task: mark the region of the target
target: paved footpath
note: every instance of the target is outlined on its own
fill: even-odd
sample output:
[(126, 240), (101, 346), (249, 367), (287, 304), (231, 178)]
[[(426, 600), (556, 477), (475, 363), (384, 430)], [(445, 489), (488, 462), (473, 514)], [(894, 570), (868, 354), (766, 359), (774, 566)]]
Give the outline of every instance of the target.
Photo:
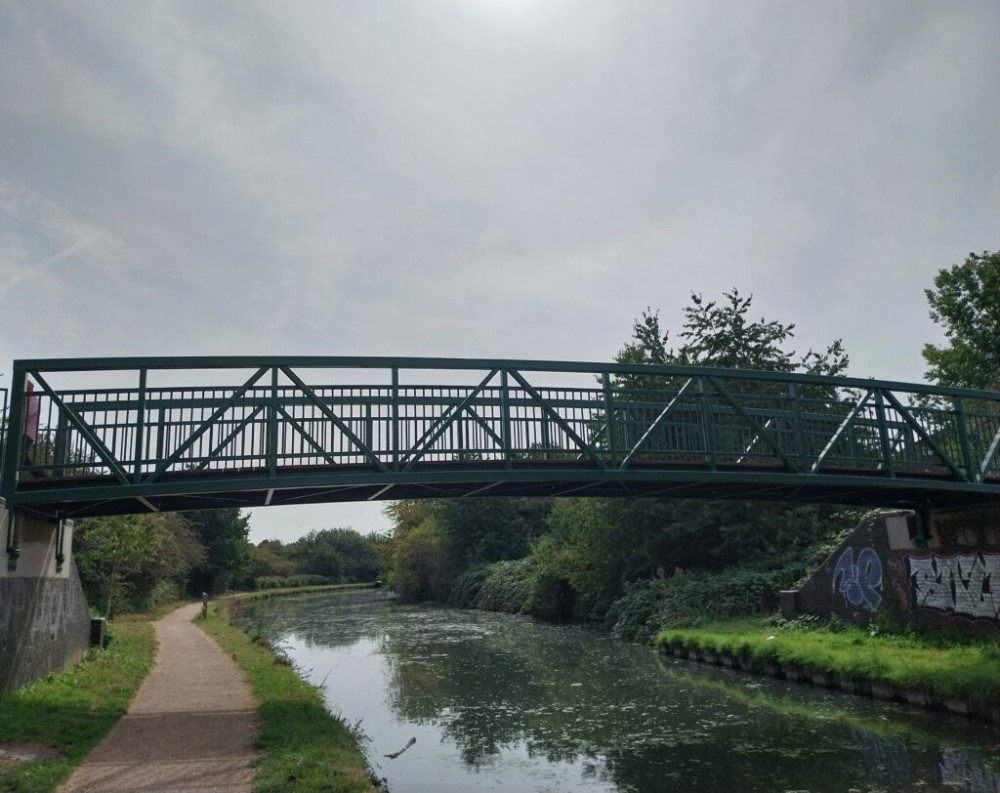
[(251, 763), (257, 755), (251, 746), (259, 727), (257, 707), (243, 674), (234, 661), (191, 621), (201, 607), (198, 603), (180, 608), (154, 624), (159, 645), (154, 665), (124, 716), (56, 793), (107, 793), (123, 791), (167, 793), (250, 793)]

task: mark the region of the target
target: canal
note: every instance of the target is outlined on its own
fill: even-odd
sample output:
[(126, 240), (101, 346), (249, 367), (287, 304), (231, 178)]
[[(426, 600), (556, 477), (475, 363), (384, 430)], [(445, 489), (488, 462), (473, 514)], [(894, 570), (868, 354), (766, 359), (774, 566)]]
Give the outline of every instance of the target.
[(992, 728), (959, 718), (660, 657), (649, 648), (622, 643), (599, 631), (581, 626), (551, 626), (520, 616), (402, 604), (387, 592), (363, 590), (265, 601), (246, 617), (267, 629), (307, 679), (321, 686), (331, 709), (362, 733), (372, 767), (393, 793), (448, 791), (793, 791), (1000, 791), (1000, 734)]

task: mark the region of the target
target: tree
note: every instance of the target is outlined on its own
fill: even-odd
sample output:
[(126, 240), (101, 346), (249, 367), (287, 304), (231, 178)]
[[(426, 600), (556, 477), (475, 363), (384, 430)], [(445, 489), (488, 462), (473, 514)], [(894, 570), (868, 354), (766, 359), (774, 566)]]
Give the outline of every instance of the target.
[(93, 520), (84, 522), (78, 535), (80, 547), (76, 555), (83, 579), (90, 584), (100, 595), (104, 615), (110, 619), (127, 586), (128, 578), (136, 573), (155, 558), (159, 550), (159, 543), (150, 523), (144, 516), (126, 515)]
[(450, 576), (456, 576), (469, 567), (492, 562), (521, 558), (527, 554), (531, 541), (545, 531), (545, 518), (551, 505), (549, 499), (493, 498), (453, 499), (442, 502), (440, 521), (448, 543)]
[(352, 529), (339, 528), (310, 532), (288, 547), (288, 552), (296, 563), (298, 572), (349, 582), (372, 581), (378, 576), (380, 564), (372, 539), (364, 536)]
[(388, 502), (383, 508), (383, 512), (393, 523), (392, 533), (394, 537), (398, 538), (418, 527), (428, 518), (437, 514), (440, 509), (441, 501), (437, 499), (408, 499)]
[(226, 591), (234, 577), (250, 565), (252, 547), (249, 541), (249, 518), (237, 508), (195, 511), (184, 513), (206, 551), (206, 561), (193, 570), (189, 586), (192, 595), (203, 592), (217, 593)]
[(289, 558), (287, 548), (278, 540), (265, 540), (251, 549), (250, 562), (245, 572), (245, 578), (242, 584), (252, 589), (258, 579), (266, 577), (283, 578), (293, 575), (295, 571), (295, 562)]
[(410, 600), (443, 599), (445, 582), (446, 556), (446, 538), (435, 515), (430, 515), (417, 526), (395, 538), (389, 577), (389, 583), (392, 589), (404, 598)]
[(929, 380), (943, 385), (1000, 391), (1000, 251), (992, 253), (970, 254), (963, 263), (939, 271), (934, 280), (934, 288), (926, 289), (925, 294), (931, 308), (930, 315), (933, 321), (943, 327), (948, 343), (942, 348), (929, 343), (923, 347), (923, 356), (929, 365), (925, 375)]
[(647, 309), (633, 325), (633, 338), (615, 357), (619, 363), (669, 364), (784, 372), (800, 371), (810, 374), (840, 375), (847, 369), (849, 359), (839, 339), (831, 343), (823, 354), (810, 350), (796, 360), (796, 353), (783, 348), (794, 336), (795, 325), (763, 319), (753, 320), (748, 317), (753, 297), (742, 297), (737, 288), (723, 294), (723, 301), (706, 301), (701, 294), (691, 293), (691, 304), (683, 309), (684, 318), (683, 331), (677, 335), (685, 341), (677, 350), (669, 347), (669, 332), (661, 331), (658, 313)]
[(103, 611), (109, 618), (121, 607), (140, 608), (175, 599), (183, 587), (190, 570), (205, 561), (205, 551), (186, 520), (179, 515), (170, 513), (116, 516), (83, 520), (74, 535), (75, 554), (85, 589), (91, 602), (99, 602)]

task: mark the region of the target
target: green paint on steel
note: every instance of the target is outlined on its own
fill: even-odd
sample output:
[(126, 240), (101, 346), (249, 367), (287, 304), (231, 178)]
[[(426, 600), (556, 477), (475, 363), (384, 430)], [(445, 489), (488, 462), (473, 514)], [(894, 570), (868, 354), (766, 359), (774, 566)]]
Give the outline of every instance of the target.
[[(165, 509), (421, 496), (609, 494), (757, 498), (911, 507), (1000, 502), (1000, 393), (799, 374), (689, 367), (533, 361), (392, 358), (263, 358), (137, 358), (14, 362), (8, 428), (25, 427), (28, 376), (37, 381), (41, 421), (31, 460), (25, 457), (24, 431), (7, 431), (0, 489), (9, 506), (56, 517)], [(16, 530), (11, 528), (6, 546), (16, 553)], [(85, 380), (125, 385), (78, 387)], [(60, 382), (72, 375), (75, 388)]]

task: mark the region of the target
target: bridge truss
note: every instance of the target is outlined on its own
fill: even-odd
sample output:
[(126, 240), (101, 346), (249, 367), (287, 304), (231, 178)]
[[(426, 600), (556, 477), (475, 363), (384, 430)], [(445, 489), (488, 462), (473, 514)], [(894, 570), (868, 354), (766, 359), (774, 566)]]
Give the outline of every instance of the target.
[(784, 373), (680, 367), (498, 360), (238, 357), (18, 361), (14, 363), (8, 425), (3, 454), (2, 493), (9, 507), (57, 519), (132, 512), (427, 497), (600, 495), (760, 499), (921, 508), (1000, 502), (1000, 394), (908, 384)]

